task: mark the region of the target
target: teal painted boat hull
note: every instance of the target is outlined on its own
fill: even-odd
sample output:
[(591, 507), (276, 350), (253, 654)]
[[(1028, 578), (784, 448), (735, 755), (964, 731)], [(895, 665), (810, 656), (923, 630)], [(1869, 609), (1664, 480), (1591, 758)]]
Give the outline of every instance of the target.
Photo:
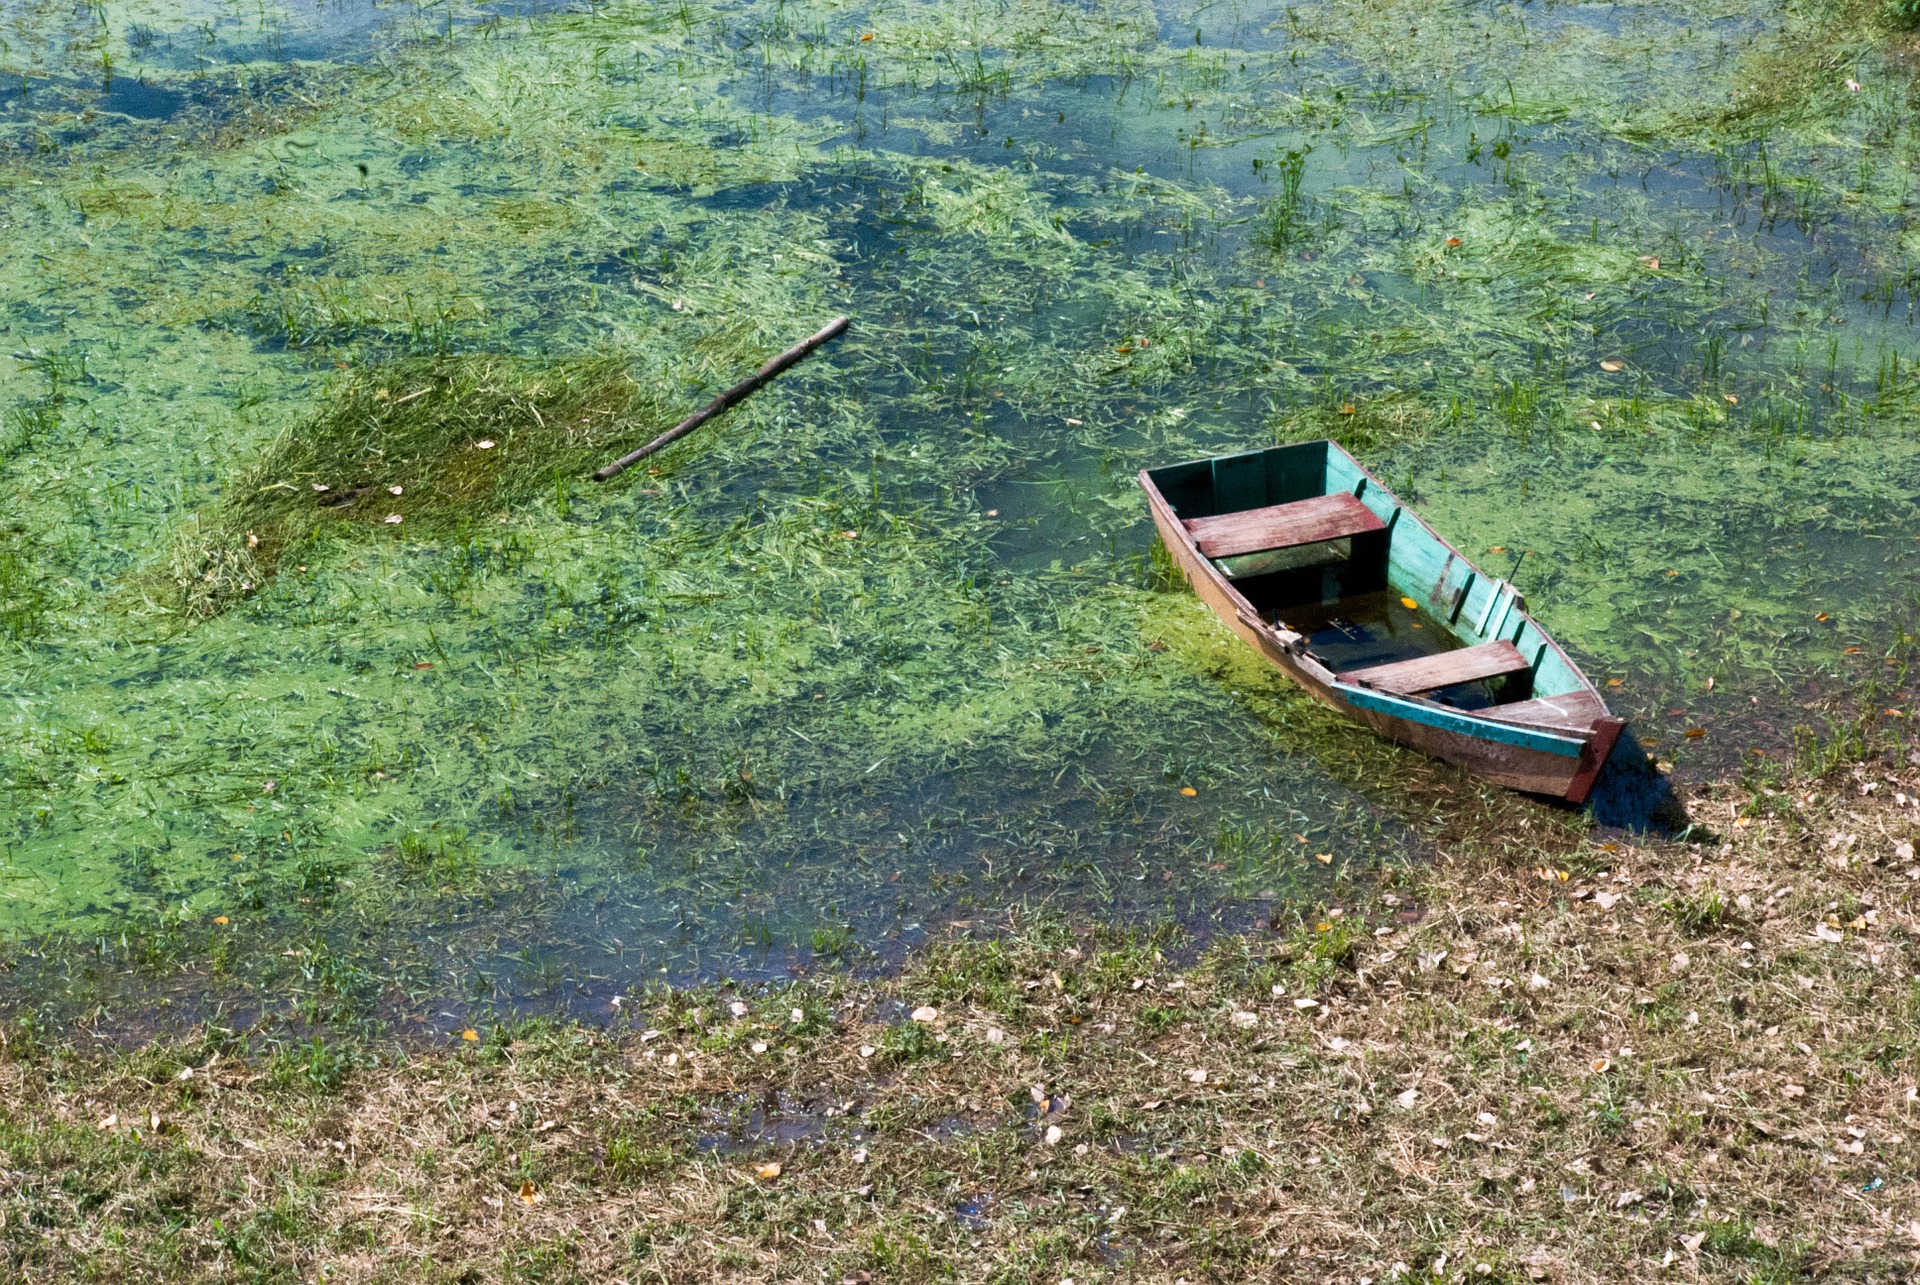
[(1229, 628), (1312, 695), (1376, 732), (1509, 788), (1583, 803), (1623, 727), (1589, 680), (1527, 611), (1524, 597), (1507, 582), (1488, 575), (1436, 533), (1338, 444), (1315, 440), (1143, 471), (1139, 477), (1161, 540), (1193, 589)]

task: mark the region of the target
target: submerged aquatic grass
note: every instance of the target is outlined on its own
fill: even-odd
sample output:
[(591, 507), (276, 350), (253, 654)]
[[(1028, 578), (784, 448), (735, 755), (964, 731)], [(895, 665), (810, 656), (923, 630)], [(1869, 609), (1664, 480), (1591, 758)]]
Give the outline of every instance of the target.
[(329, 395), (320, 414), (280, 434), (257, 463), (233, 481), (224, 503), (186, 525), (164, 573), (179, 589), (183, 614), (206, 617), (264, 586), (286, 560), (312, 546), (328, 528), (340, 523), (374, 532), (406, 524), (408, 533), (444, 534), (451, 527), (490, 518), (536, 495), (565, 490), (632, 433), (635, 415), (658, 407), (629, 373), (631, 360), (611, 354), (541, 364), (503, 355), (423, 356), (390, 363), (351, 376)]

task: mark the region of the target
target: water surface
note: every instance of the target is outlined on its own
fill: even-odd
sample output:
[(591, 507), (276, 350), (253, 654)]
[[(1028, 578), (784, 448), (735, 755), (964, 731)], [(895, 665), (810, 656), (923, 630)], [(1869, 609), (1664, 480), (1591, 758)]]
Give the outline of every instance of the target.
[[(0, 444), (0, 784), (0, 913), (20, 994), (106, 1004), (165, 975), (179, 1003), (448, 1025), (477, 1004), (601, 1011), (636, 982), (887, 959), (936, 926), (1042, 913), (1209, 926), (1337, 900), (1343, 870), (1417, 855), (1479, 787), (1345, 726), (1256, 665), (1153, 566), (1136, 469), (1275, 442), (1333, 434), (1490, 568), (1517, 556), (1532, 607), (1682, 776), (1778, 760), (1819, 695), (1872, 679), (1894, 703), (1915, 587), (1910, 118), (1903, 75), (1862, 38), (1770, 4), (1155, 4), (273, 5), (138, 0), (8, 13), (0, 134), (9, 195), (0, 282), (9, 353)], [(281, 432), (301, 432), (342, 385), (411, 355), (626, 353), (641, 385), (688, 409), (839, 310), (856, 317), (848, 339), (690, 442), (605, 488), (560, 471), (536, 495), (446, 519), (332, 523), (300, 561), (202, 621), (179, 555)], [(1489, 794), (1499, 825), (1527, 815)]]

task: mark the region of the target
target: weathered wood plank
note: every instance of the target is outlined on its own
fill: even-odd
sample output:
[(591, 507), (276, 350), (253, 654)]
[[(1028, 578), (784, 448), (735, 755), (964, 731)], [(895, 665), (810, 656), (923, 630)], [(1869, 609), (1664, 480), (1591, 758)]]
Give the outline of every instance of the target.
[(1598, 719), (1608, 717), (1610, 712), (1603, 700), (1591, 692), (1580, 691), (1500, 705), (1480, 712), (1483, 716), (1505, 721), (1572, 731), (1585, 731)]
[(1592, 726), (1592, 735), (1583, 752), (1580, 765), (1568, 787), (1564, 798), (1576, 804), (1584, 804), (1616, 744), (1625, 726), (1625, 720), (1610, 716), (1596, 719)]
[(1406, 660), (1341, 674), (1338, 680), (1401, 695), (1410, 695), (1458, 684), (1523, 672), (1531, 668), (1529, 663), (1510, 642), (1501, 641)]
[(1387, 524), (1352, 494), (1342, 493), (1210, 517), (1187, 519), (1184, 524), (1205, 557), (1220, 558), (1319, 542), (1384, 530)]

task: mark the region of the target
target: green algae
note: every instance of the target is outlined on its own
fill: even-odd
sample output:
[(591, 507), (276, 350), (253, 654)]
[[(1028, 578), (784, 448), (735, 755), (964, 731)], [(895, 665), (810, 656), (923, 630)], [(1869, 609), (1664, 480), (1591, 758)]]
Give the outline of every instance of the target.
[[(1394, 5), (1159, 10), (1145, 4), (620, 5), (442, 30), (411, 9), (361, 58), (255, 65), (199, 84), (207, 105), (12, 151), (0, 296), (13, 336), (0, 450), (5, 829), (0, 918), (14, 934), (146, 935), (158, 957), (225, 962), (191, 979), (374, 1011), (383, 989), (552, 1004), (615, 973), (785, 967), (824, 944), (884, 952), (935, 923), (1031, 898), (1098, 914), (1189, 913), (1261, 893), (1309, 897), (1340, 864), (1407, 854), (1434, 831), (1518, 815), (1467, 784), (1340, 724), (1228, 644), (1192, 600), (1153, 581), (1135, 468), (1274, 440), (1338, 435), (1465, 548), (1533, 549), (1519, 577), (1536, 611), (1634, 714), (1710, 725), (1693, 757), (1788, 743), (1805, 692), (1879, 662), (1912, 593), (1912, 394), (1899, 170), (1912, 141), (1889, 76), (1799, 94), (1794, 110), (1714, 114), (1807, 20), (1764, 5), (1482, 7), (1444, 18)], [(611, 488), (582, 481), (590, 466), (657, 431), (837, 310), (857, 319), (837, 348)], [(45, 37), (72, 69), (95, 46)], [(134, 948), (97, 948), (103, 978)], [(186, 86), (156, 55), (152, 83)]]

